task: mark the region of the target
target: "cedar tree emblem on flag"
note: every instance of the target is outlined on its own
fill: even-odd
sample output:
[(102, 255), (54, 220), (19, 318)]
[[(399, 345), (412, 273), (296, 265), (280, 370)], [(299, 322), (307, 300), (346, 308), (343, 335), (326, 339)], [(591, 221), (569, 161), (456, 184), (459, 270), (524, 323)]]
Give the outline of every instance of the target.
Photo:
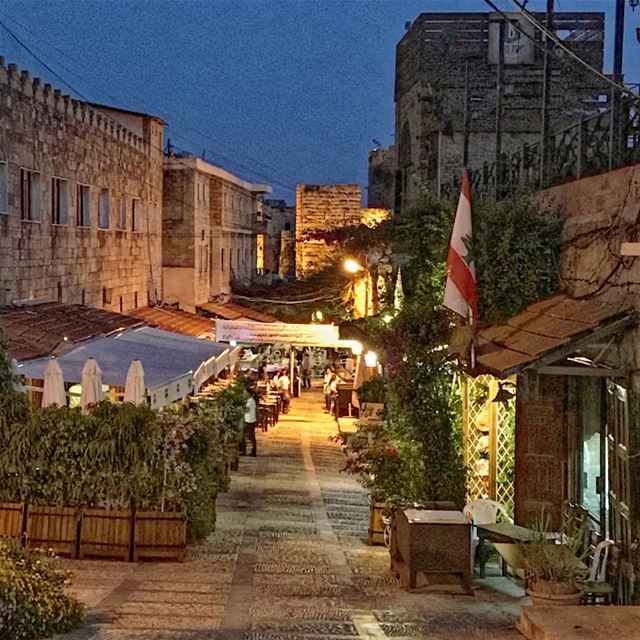
[(473, 324), (477, 321), (477, 287), (472, 245), (472, 215), (471, 192), (468, 174), (465, 168), (463, 174), (462, 186), (447, 257), (447, 277), (444, 298), (444, 305)]

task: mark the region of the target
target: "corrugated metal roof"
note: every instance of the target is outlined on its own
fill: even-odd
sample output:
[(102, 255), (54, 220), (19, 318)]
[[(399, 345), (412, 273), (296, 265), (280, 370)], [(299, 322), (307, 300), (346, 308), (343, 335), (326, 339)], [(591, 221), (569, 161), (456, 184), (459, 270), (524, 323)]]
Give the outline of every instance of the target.
[(245, 319), (260, 322), (278, 322), (278, 319), (271, 315), (260, 311), (231, 302), (220, 303), (209, 302), (198, 306), (199, 308), (222, 319), (229, 320), (234, 320)]
[(195, 337), (198, 337), (215, 331), (215, 325), (212, 319), (190, 313), (185, 311), (167, 307), (142, 307), (131, 311), (130, 310), (129, 314), (142, 320), (148, 324), (165, 330)]
[[(74, 383), (81, 382), (83, 366), (89, 357), (95, 358), (103, 373), (103, 383), (114, 386), (124, 386), (128, 369), (132, 360), (137, 359), (141, 361), (145, 374), (145, 385), (149, 388), (159, 386), (190, 372), (195, 372), (198, 367), (213, 356), (218, 356), (229, 348), (227, 344), (223, 345), (207, 340), (201, 340), (149, 327), (142, 327), (109, 336), (104, 336), (86, 340), (67, 353), (59, 357), (58, 361), (62, 369), (65, 381)], [(19, 372), (27, 378), (43, 379), (48, 356), (36, 359), (19, 362)]]
[(33, 358), (51, 353), (66, 337), (69, 342), (76, 342), (100, 335), (108, 334), (121, 329), (136, 327), (144, 324), (140, 319), (109, 311), (77, 305), (50, 302), (38, 304), (0, 308), (0, 327), (8, 339), (9, 345), (9, 357), (19, 359)]
[(618, 319), (631, 315), (635, 306), (623, 297), (610, 295), (591, 299), (572, 299), (565, 295), (558, 295), (533, 304), (511, 318), (504, 324), (481, 329), (478, 334), (476, 353), (476, 372), (488, 372), (501, 376), (509, 375), (525, 365), (529, 364)]

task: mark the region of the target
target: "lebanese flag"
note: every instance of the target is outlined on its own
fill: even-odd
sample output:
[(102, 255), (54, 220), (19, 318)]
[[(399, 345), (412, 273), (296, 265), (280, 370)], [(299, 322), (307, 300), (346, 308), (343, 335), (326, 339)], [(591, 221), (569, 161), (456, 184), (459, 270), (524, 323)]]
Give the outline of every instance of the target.
[(477, 287), (475, 269), (472, 252), (472, 209), (471, 192), (468, 173), (464, 168), (462, 186), (447, 257), (447, 278), (444, 297), (444, 305), (473, 324), (477, 321)]

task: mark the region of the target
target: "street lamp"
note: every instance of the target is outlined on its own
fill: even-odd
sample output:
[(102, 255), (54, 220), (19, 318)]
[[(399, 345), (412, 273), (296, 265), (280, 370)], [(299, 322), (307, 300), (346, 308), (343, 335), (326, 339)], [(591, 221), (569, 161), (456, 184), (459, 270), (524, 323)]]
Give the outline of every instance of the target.
[(377, 365), (377, 355), (374, 351), (369, 351), (365, 354), (364, 358), (366, 366), (370, 368), (375, 368)]
[[(346, 258), (343, 263), (343, 267), (346, 272), (350, 274), (357, 274), (363, 271), (363, 280), (365, 289), (364, 310), (363, 316), (366, 318), (369, 314), (369, 300), (370, 274), (367, 268), (363, 267), (358, 261), (352, 258)], [(354, 282), (354, 303), (355, 301), (355, 284)]]
[(362, 344), (359, 342), (355, 341), (352, 346), (351, 351), (352, 349), (352, 354), (357, 356), (361, 355), (363, 348)]
[(364, 269), (355, 259), (349, 258), (344, 260), (343, 266), (345, 270), (349, 273), (354, 274), (364, 270)]

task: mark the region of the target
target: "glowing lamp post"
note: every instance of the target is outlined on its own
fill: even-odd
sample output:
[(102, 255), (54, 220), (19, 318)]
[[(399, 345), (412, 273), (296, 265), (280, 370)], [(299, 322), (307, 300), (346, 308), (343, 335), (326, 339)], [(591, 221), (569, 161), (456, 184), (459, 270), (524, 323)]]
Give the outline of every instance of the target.
[(375, 368), (377, 365), (377, 355), (376, 353), (372, 351), (368, 351), (364, 356), (365, 364), (368, 368)]
[[(354, 275), (364, 272), (362, 278), (365, 290), (364, 295), (364, 311), (363, 316), (368, 318), (369, 312), (369, 298), (370, 276), (368, 269), (364, 267), (356, 260), (351, 258), (344, 259), (343, 266), (344, 270), (348, 273)], [(354, 284), (354, 303), (356, 295), (355, 284)]]

